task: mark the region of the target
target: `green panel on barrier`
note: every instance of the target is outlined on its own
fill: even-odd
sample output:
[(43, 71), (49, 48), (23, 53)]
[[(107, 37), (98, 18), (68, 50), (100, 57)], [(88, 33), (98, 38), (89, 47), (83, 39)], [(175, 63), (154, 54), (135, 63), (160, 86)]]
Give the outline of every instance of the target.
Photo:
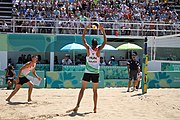
[(49, 71), (50, 69), (50, 64), (37, 64), (36, 66), (36, 70), (43, 71)]
[[(47, 83), (47, 87), (50, 88), (80, 88), (81, 86), (81, 82), (84, 72), (78, 71), (80, 72), (72, 71), (62, 71), (58, 72), (59, 71), (55, 72), (46, 72)], [(104, 86), (104, 77), (103, 72), (100, 72), (100, 78), (99, 87), (103, 88)], [(92, 87), (92, 85), (90, 84), (88, 84), (87, 87)]]
[(123, 79), (119, 80), (118, 78), (118, 80), (114, 79), (105, 79), (104, 82), (104, 86), (107, 87), (127, 87), (128, 85), (128, 79)]
[(128, 74), (127, 67), (123, 66), (102, 66), (101, 65), (100, 70), (104, 72), (105, 78), (106, 79), (128, 79)]
[[(81, 83), (84, 72), (76, 72), (72, 71), (74, 72), (70, 71), (66, 71), (65, 73), (64, 71), (64, 87), (67, 88), (74, 88), (79, 87), (80, 88), (81, 87)], [(104, 88), (104, 77), (103, 72), (100, 72), (99, 79), (99, 83), (98, 87), (103, 88)], [(92, 86), (92, 85), (90, 82), (87, 86), (87, 88), (93, 87)]]
[[(36, 70), (41, 71), (49, 71), (50, 69), (50, 65), (48, 64), (36, 64)], [(16, 64), (16, 70), (19, 70), (23, 65), (24, 64)]]
[[(127, 67), (125, 66), (101, 66), (100, 69), (100, 71), (103, 71), (105, 78), (106, 79), (126, 79), (128, 78), (128, 74)], [(85, 65), (80, 65), (82, 66), (62, 66), (62, 70), (65, 71), (84, 71), (85, 69)]]
[(16, 70), (18, 70), (24, 65), (22, 64), (16, 64), (15, 67)]
[(81, 86), (81, 82), (83, 75), (84, 72), (78, 71), (80, 72), (65, 71), (64, 73), (63, 71), (64, 79), (64, 88), (80, 88)]
[(148, 87), (151, 88), (180, 88), (180, 72), (148, 72)]
[[(34, 88), (45, 88), (45, 72), (43, 71), (36, 71), (36, 74), (41, 78), (42, 78), (41, 82), (39, 86), (34, 85)], [(16, 74), (16, 78), (18, 74), (18, 72), (20, 70), (14, 70)], [(21, 87), (25, 88), (29, 87), (25, 84)], [(35, 77), (32, 73), (31, 71), (29, 74), (29, 75)]]
[(180, 71), (180, 63), (163, 63), (162, 61), (161, 66), (161, 71)]
[(62, 71), (62, 65), (55, 64), (54, 67), (54, 71)]
[(76, 66), (70, 65), (72, 66), (66, 65), (64, 66), (62, 66), (62, 71), (85, 71), (85, 65), (80, 65)]
[(63, 72), (61, 71), (56, 71), (50, 72), (52, 71), (47, 71), (46, 74), (47, 88), (64, 88), (63, 81)]

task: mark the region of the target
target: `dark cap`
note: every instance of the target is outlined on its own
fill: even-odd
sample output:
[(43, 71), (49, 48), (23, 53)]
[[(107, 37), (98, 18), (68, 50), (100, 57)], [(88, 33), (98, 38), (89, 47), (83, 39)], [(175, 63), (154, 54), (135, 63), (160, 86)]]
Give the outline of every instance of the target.
[(132, 53), (132, 56), (136, 56), (137, 54), (136, 53)]

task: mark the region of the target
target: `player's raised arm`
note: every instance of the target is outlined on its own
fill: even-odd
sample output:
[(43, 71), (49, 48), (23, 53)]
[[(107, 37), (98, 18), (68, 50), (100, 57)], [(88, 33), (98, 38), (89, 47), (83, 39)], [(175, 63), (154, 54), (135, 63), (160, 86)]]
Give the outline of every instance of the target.
[(100, 29), (103, 35), (104, 39), (104, 40), (102, 44), (99, 48), (99, 50), (102, 50), (106, 44), (107, 42), (106, 34), (104, 28), (100, 26)]
[(88, 48), (89, 50), (89, 46), (86, 41), (85, 36), (87, 29), (91, 27), (91, 24), (88, 24), (84, 29), (83, 31), (82, 40), (83, 43), (87, 50)]

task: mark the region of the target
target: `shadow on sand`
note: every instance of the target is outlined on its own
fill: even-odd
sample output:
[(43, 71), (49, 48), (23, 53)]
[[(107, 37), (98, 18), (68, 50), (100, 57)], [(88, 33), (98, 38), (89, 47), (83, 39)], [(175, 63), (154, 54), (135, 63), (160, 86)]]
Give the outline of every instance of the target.
[(68, 116), (72, 117), (79, 116), (84, 117), (84, 116), (92, 113), (94, 112), (90, 112), (80, 113), (71, 112), (73, 113), (65, 114), (62, 116)]
[(142, 93), (138, 93), (138, 94), (131, 95), (131, 97), (141, 96), (145, 94)]
[(26, 104), (33, 104), (30, 102), (8, 102), (7, 104), (11, 105), (15, 105)]

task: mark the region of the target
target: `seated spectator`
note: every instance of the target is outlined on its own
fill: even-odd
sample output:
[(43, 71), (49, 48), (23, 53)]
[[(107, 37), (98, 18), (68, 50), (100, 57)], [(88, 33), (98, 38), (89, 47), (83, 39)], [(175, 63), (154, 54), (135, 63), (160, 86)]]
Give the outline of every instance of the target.
[(8, 26), (6, 22), (5, 21), (4, 19), (2, 22), (2, 32), (7, 32), (8, 28)]
[(104, 57), (100, 57), (100, 66), (106, 66), (106, 64), (103, 58)]
[(27, 56), (26, 62), (32, 61), (31, 60), (31, 55), (29, 53)]
[(40, 64), (41, 62), (41, 55), (38, 55), (38, 59), (37, 63)]
[(82, 54), (78, 54), (76, 57), (76, 63), (74, 64), (79, 65), (83, 64), (83, 58)]
[(27, 55), (21, 54), (20, 58), (19, 56), (18, 59), (17, 64), (24, 64), (22, 63), (26, 62), (25, 56)]
[(13, 87), (13, 83), (16, 83), (14, 79), (15, 75), (16, 75), (14, 71), (14, 67), (10, 64), (9, 64), (6, 70), (6, 75), (5, 73), (6, 80), (7, 86), (8, 84), (7, 88), (8, 90), (12, 88)]
[(72, 60), (70, 58), (69, 54), (66, 54), (64, 58), (63, 60), (62, 58), (62, 65), (72, 65)]
[(118, 66), (118, 62), (116, 61), (114, 56), (111, 56), (111, 58), (108, 63), (109, 66)]

